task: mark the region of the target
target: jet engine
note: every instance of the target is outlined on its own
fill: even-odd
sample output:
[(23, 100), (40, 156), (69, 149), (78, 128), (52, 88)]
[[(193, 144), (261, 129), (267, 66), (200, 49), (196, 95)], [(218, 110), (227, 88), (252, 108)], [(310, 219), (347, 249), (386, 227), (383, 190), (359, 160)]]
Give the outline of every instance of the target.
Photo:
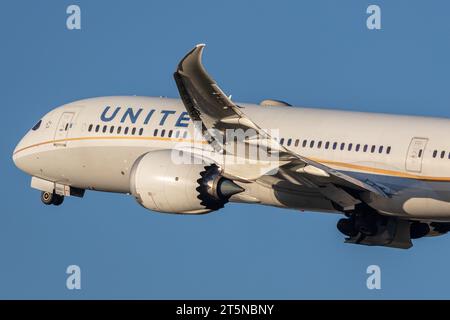
[(174, 163), (171, 150), (160, 150), (146, 153), (137, 159), (132, 168), (130, 176), (130, 189), (132, 194), (143, 207), (156, 211), (169, 213), (192, 214), (198, 214), (207, 213), (222, 208), (233, 194), (245, 191), (241, 187), (232, 181), (222, 176), (220, 168), (204, 159), (191, 155), (189, 163)]

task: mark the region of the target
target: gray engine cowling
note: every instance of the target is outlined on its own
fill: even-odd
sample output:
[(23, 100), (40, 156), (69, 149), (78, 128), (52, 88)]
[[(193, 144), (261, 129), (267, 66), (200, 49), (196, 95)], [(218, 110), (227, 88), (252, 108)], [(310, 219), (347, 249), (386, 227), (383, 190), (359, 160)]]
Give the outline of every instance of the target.
[(193, 163), (185, 164), (179, 164), (172, 161), (171, 150), (160, 150), (146, 153), (137, 159), (132, 168), (130, 176), (130, 188), (132, 194), (143, 207), (156, 211), (169, 213), (196, 214), (207, 213), (222, 208), (232, 195), (244, 190), (232, 181), (221, 176), (221, 170), (214, 164), (210, 164), (206, 160), (192, 156)]

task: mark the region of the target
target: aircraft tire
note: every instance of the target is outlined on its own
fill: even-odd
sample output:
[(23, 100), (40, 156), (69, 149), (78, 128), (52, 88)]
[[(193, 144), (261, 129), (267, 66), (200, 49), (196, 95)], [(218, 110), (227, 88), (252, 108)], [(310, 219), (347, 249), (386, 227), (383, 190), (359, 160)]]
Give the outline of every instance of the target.
[(351, 220), (353, 219), (340, 219), (337, 224), (337, 228), (340, 232), (349, 237), (353, 237), (357, 235), (358, 234), (358, 230), (355, 228), (354, 221)]
[(53, 204), (55, 194), (51, 192), (46, 191), (42, 191), (44, 192), (41, 192), (41, 200), (45, 205), (49, 205)]
[(62, 204), (64, 200), (64, 196), (59, 195), (55, 194), (53, 196), (53, 200), (52, 204), (56, 206), (58, 206)]

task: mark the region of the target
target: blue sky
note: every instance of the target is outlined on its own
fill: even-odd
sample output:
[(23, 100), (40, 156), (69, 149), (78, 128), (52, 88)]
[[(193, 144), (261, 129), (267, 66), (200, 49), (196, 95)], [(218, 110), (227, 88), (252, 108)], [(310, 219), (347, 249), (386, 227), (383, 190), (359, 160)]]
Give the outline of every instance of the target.
[[(0, 17), (1, 158), (0, 260), (0, 298), (149, 298), (153, 299), (188, 298), (257, 298), (280, 299), (321, 298), (332, 299), (446, 298), (450, 298), (450, 236), (418, 240), (410, 251), (383, 248), (347, 245), (336, 229), (337, 215), (304, 213), (261, 206), (232, 204), (217, 212), (199, 217), (158, 214), (142, 209), (130, 196), (88, 192), (84, 199), (67, 199), (62, 207), (46, 207), (40, 203), (38, 191), (29, 188), (30, 178), (14, 167), (10, 157), (15, 144), (41, 116), (56, 106), (82, 98), (106, 95), (178, 96), (172, 74), (180, 58), (197, 43), (207, 43), (204, 61), (211, 74), (235, 101), (256, 102), (266, 98), (282, 99), (294, 105), (450, 117), (449, 63), (450, 49), (449, 3), (442, 1), (225, 1), (46, 1), (2, 1)], [(366, 8), (371, 4), (380, 5), (382, 13), (382, 30), (370, 31), (366, 28)], [(80, 265), (82, 274), (82, 290), (66, 290), (66, 267), (72, 264)], [(69, 31), (66, 27), (66, 7), (74, 3), (81, 7), (82, 30)], [(368, 290), (366, 286), (366, 267), (372, 264), (380, 265), (382, 273), (382, 290)]]

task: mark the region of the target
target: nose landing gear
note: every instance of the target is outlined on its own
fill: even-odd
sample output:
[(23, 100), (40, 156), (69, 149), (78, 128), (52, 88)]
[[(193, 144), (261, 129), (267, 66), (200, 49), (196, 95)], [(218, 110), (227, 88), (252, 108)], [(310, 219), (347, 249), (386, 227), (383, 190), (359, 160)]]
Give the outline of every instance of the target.
[(53, 205), (58, 206), (62, 204), (64, 200), (64, 196), (59, 195), (53, 192), (43, 191), (41, 194), (41, 201), (46, 205)]

